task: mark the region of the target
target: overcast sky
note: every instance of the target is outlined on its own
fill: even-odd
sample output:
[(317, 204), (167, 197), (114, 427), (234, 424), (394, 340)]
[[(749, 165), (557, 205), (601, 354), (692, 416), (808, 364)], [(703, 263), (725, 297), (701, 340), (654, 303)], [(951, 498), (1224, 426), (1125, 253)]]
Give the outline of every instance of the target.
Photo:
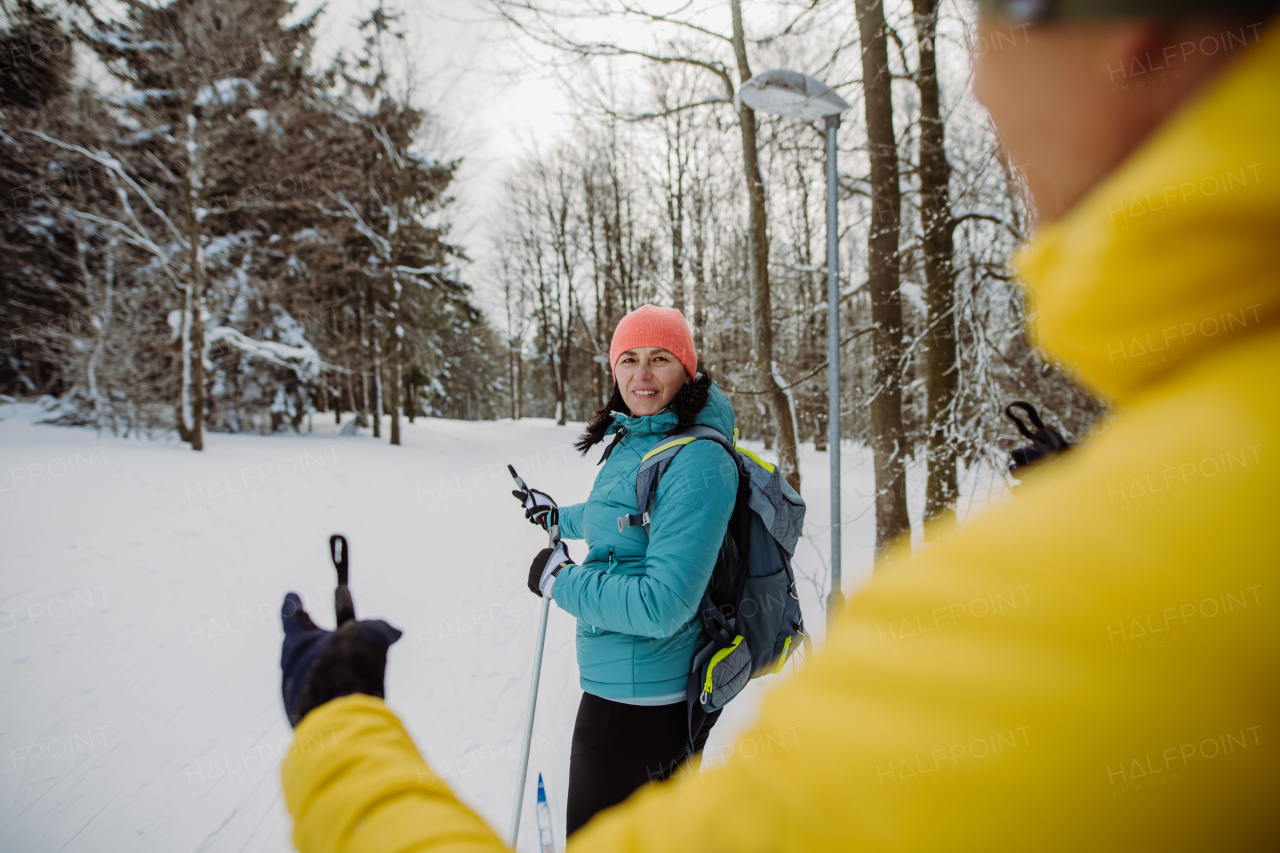
[[(410, 49), (418, 64), (419, 104), (437, 115), (442, 136), (425, 153), (441, 159), (463, 157), (454, 191), (459, 200), (452, 214), (455, 241), (461, 243), (475, 262), (465, 277), (475, 286), (485, 308), (496, 308), (485, 282), (485, 265), (502, 182), (520, 157), (536, 143), (545, 147), (567, 127), (570, 105), (558, 82), (529, 61), (527, 44), (512, 38), (506, 26), (489, 14), (483, 0), (428, 0), (406, 5), (403, 23)], [(316, 62), (325, 65), (339, 48), (353, 55), (362, 47), (356, 23), (376, 6), (376, 0), (329, 0), (319, 23)], [(299, 13), (306, 14), (321, 4), (315, 0), (299, 3)]]

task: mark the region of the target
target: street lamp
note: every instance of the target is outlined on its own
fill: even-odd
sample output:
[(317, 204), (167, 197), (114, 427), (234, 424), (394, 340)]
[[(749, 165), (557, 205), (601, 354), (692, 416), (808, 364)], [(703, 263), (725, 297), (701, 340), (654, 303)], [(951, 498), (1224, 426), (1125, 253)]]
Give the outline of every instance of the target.
[(845, 600), (841, 588), (841, 558), (840, 373), (838, 248), (838, 196), (836, 136), (841, 114), (851, 106), (824, 83), (813, 77), (785, 69), (774, 69), (755, 75), (741, 85), (735, 97), (735, 109), (743, 102), (755, 110), (811, 123), (823, 120), (826, 133), (827, 213), (828, 347), (829, 420), (828, 443), (830, 468), (831, 588), (827, 601), (828, 627), (843, 609)]

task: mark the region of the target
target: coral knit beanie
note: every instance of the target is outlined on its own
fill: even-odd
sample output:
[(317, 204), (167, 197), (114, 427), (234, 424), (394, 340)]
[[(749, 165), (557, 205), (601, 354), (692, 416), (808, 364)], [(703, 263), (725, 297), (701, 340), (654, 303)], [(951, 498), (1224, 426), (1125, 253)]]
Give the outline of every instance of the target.
[(671, 352), (685, 369), (691, 380), (697, 376), (697, 358), (692, 337), (684, 316), (679, 310), (651, 305), (643, 305), (626, 315), (618, 324), (614, 332), (610, 349), (610, 363), (616, 374), (616, 365), (620, 356), (627, 351), (639, 347), (658, 347)]

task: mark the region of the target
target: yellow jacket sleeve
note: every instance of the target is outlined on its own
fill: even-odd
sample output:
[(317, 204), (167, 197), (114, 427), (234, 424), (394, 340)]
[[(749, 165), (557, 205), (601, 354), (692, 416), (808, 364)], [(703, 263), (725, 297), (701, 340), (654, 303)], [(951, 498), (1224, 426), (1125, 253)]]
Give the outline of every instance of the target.
[(430, 771), (396, 716), (389, 711), (381, 699), (357, 694), (336, 699), (313, 710), (298, 725), (292, 750), (283, 764), (282, 775), (286, 804), (295, 824), (293, 842), (300, 853), (344, 853), (430, 851), (469, 853), (506, 850), (490, 826), (457, 800), (448, 787)]

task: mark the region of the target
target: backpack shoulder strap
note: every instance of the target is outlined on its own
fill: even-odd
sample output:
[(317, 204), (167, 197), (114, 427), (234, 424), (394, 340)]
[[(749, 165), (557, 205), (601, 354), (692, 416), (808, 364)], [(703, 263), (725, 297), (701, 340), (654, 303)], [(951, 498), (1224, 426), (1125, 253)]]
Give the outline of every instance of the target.
[(618, 517), (617, 521), (620, 532), (631, 526), (642, 526), (647, 534), (650, 526), (649, 505), (661, 478), (678, 452), (690, 443), (701, 439), (712, 440), (723, 447), (737, 460), (733, 442), (713, 427), (696, 424), (688, 429), (669, 434), (658, 441), (643, 457), (636, 476), (636, 495), (639, 512)]

